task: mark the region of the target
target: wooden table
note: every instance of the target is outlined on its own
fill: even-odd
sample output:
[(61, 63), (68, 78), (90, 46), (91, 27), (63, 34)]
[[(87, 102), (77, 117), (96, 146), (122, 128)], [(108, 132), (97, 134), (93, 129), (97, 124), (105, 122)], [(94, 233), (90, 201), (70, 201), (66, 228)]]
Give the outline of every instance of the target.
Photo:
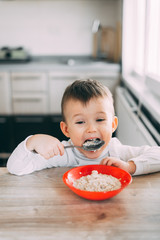
[(140, 240), (152, 239), (156, 240), (160, 240), (160, 173), (156, 173), (144, 176), (133, 177), (133, 182), (118, 195), (113, 198), (103, 201), (92, 201), (84, 199), (76, 195), (63, 183), (62, 178), (63, 174), (71, 168), (56, 168), (48, 169), (25, 176), (17, 176), (9, 174), (6, 168), (0, 168), (0, 240), (54, 240), (52, 239), (61, 240), (65, 239), (72, 240), (92, 240), (96, 239), (101, 240), (127, 240), (131, 239)]

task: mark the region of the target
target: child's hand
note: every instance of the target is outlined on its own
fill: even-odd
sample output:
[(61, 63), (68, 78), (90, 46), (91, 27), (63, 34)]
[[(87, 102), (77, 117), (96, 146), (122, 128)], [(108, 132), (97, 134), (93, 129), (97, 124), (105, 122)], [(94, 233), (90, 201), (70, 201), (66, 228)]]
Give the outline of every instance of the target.
[(63, 155), (64, 153), (64, 147), (62, 143), (56, 138), (49, 135), (41, 134), (38, 134), (34, 135), (29, 138), (28, 139), (26, 143), (27, 149), (31, 151), (35, 151), (41, 155), (45, 158), (48, 159), (54, 156), (59, 155)]
[(130, 173), (130, 174), (134, 174), (134, 173), (136, 170), (136, 166), (133, 161), (129, 161), (127, 162), (123, 161), (118, 158), (110, 157), (108, 157), (104, 159), (100, 162), (100, 164), (105, 165), (117, 167), (122, 169)]

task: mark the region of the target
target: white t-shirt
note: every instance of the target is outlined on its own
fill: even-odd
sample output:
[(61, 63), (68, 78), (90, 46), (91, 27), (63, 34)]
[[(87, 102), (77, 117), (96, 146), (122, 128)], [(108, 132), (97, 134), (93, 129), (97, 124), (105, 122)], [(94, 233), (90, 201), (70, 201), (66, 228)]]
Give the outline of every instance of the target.
[[(157, 146), (153, 147), (148, 146), (136, 147), (129, 146), (121, 144), (117, 138), (112, 138), (107, 146), (99, 157), (95, 159), (89, 159), (84, 156), (78, 149), (74, 148), (69, 148), (65, 149), (65, 152), (63, 156), (58, 155), (51, 158), (47, 160), (39, 154), (28, 150), (26, 147), (26, 142), (28, 138), (21, 142), (13, 152), (9, 158), (7, 164), (7, 168), (10, 173), (17, 175), (22, 175), (27, 174), (44, 169), (48, 168), (57, 167), (66, 167), (73, 166), (73, 167), (85, 165), (95, 164), (99, 164), (103, 158), (110, 156), (118, 158), (124, 161), (134, 161), (136, 167), (136, 171), (133, 175), (138, 175), (156, 172), (160, 171), (160, 147)], [(61, 142), (66, 146), (71, 144), (71, 140)]]

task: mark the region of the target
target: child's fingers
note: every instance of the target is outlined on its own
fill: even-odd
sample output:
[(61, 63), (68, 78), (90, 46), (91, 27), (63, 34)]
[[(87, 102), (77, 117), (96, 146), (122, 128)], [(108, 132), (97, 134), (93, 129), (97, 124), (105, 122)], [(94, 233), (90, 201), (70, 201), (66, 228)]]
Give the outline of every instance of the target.
[(59, 151), (61, 156), (64, 155), (64, 147), (62, 143), (61, 143), (59, 144), (58, 145)]
[(64, 148), (62, 144), (60, 143), (52, 147), (52, 149), (46, 154), (46, 158), (48, 159), (53, 157), (56, 156), (61, 155), (61, 157), (64, 153)]
[(51, 155), (48, 153), (38, 153), (47, 160), (51, 158)]
[(110, 166), (115, 165), (117, 160), (115, 159), (110, 158), (106, 158), (102, 160), (100, 164)]
[(35, 148), (35, 151), (45, 158), (46, 159), (48, 160), (49, 159), (55, 156), (60, 155), (62, 156), (64, 153), (64, 147), (62, 143), (58, 140), (57, 139), (53, 141), (55, 142), (51, 142), (44, 145), (46, 146), (40, 147), (39, 146)]
[(56, 156), (60, 154), (60, 152), (58, 146), (53, 146), (53, 149), (52, 156)]
[(108, 160), (106, 165), (108, 166), (112, 166), (114, 164), (113, 160), (109, 159)]
[(106, 158), (104, 159), (99, 163), (103, 165), (108, 165), (109, 158)]

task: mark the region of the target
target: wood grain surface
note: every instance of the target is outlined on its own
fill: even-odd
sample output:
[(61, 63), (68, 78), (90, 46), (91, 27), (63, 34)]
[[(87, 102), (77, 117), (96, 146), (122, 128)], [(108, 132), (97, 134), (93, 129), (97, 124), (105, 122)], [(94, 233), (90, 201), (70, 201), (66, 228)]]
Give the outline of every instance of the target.
[(71, 168), (56, 168), (48, 169), (25, 176), (17, 176), (9, 174), (6, 168), (0, 168), (0, 240), (52, 240), (56, 239), (65, 240), (86, 240), (105, 240), (109, 239), (114, 240), (128, 240), (132, 239), (141, 240), (151, 239), (160, 240), (160, 173), (156, 173), (148, 175), (133, 177), (132, 183), (118, 195), (110, 199), (103, 201), (92, 201), (84, 199), (76, 195), (63, 183), (62, 178), (63, 174)]

